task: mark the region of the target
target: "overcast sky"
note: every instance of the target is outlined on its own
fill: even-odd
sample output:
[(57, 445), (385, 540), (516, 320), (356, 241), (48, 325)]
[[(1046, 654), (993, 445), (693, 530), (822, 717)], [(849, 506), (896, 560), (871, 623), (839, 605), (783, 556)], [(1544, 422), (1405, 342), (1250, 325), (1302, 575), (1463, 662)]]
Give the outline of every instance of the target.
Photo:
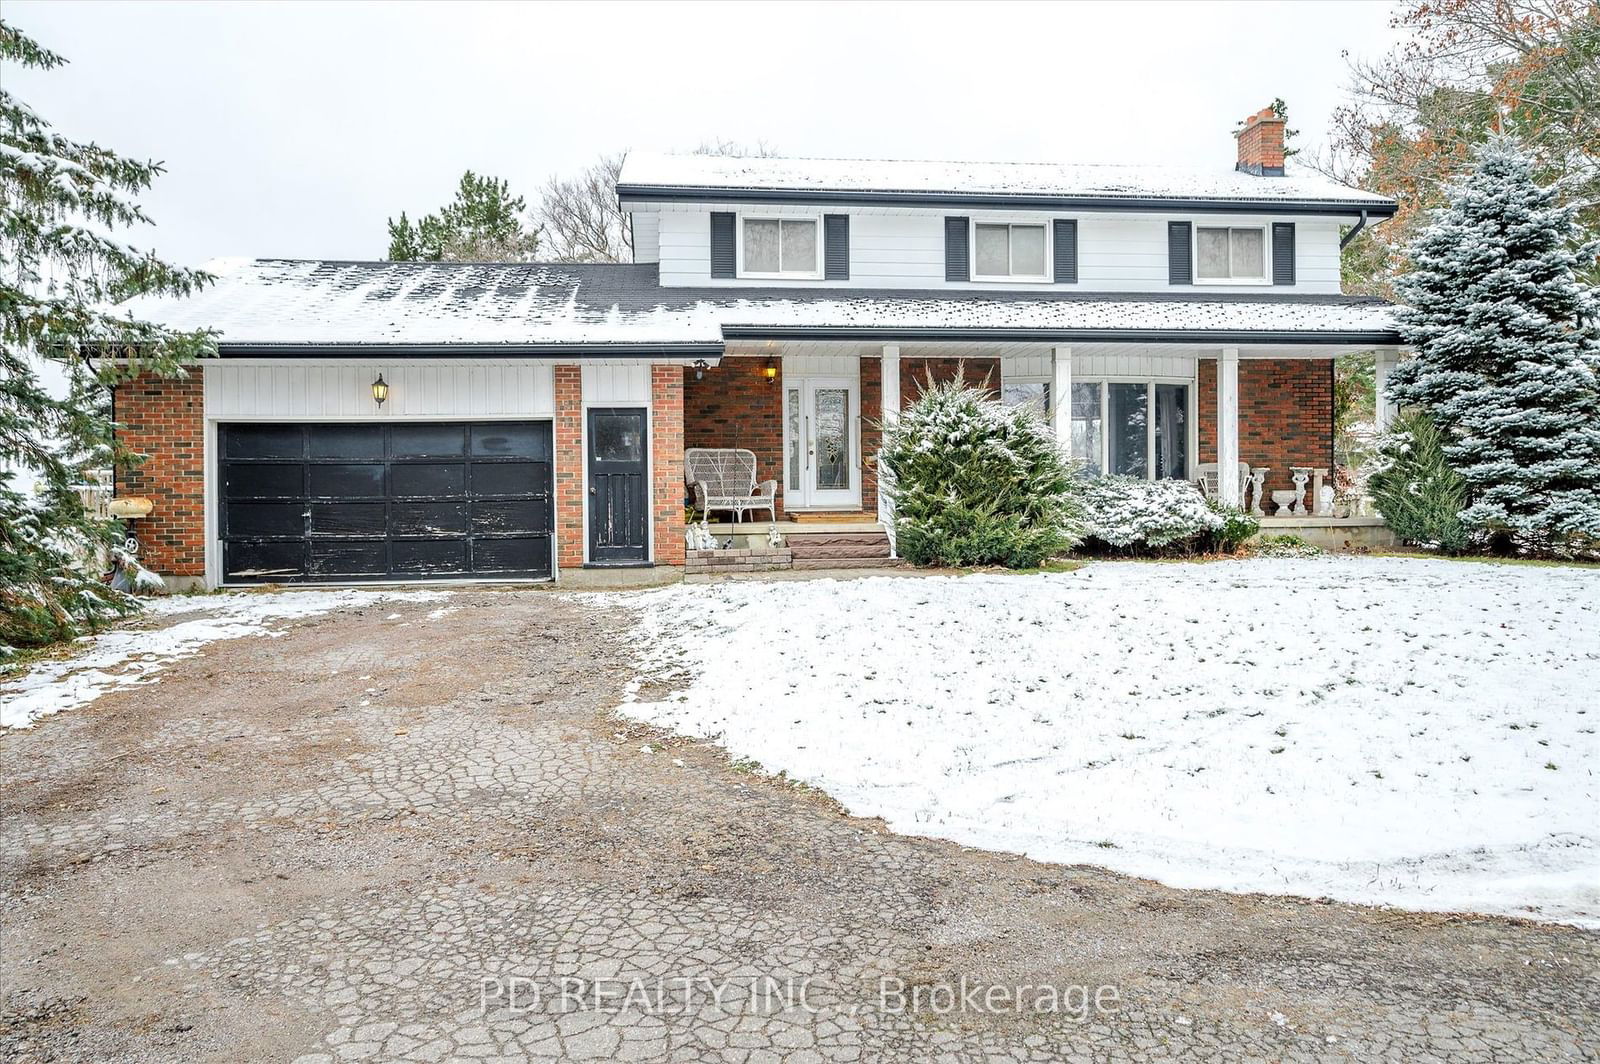
[(387, 247), (384, 219), (404, 209), (416, 216), (444, 203), (465, 168), (506, 178), (532, 202), (541, 183), (624, 147), (686, 151), (707, 140), (762, 141), (786, 155), (1026, 161), (1143, 162), (1230, 168), (1234, 122), (1283, 95), (1306, 144), (1320, 143), (1346, 81), (1344, 53), (1374, 57), (1392, 42), (1387, 2), (1023, 4), (643, 4), (167, 3), (4, 0), (0, 15), (72, 62), (52, 73), (3, 71), (6, 86), (68, 135), (165, 162), (169, 171), (144, 200), (158, 227), (131, 238), (189, 266), (219, 255), (381, 258)]

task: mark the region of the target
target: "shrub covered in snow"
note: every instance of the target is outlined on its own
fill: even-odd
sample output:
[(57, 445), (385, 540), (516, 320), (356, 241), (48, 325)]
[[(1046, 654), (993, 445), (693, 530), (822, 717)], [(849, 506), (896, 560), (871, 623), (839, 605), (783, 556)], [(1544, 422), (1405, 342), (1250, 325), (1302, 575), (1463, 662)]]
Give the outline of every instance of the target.
[(1390, 431), (1380, 438), (1378, 453), (1367, 479), (1367, 489), (1392, 531), (1403, 542), (1453, 554), (1462, 553), (1468, 546), (1469, 535), (1460, 515), (1466, 504), (1466, 483), (1445, 457), (1444, 437), (1424, 412), (1411, 409), (1397, 418)]
[(1008, 408), (983, 391), (955, 382), (929, 385), (885, 432), (881, 459), (887, 473), (882, 482), (894, 499), (897, 553), (916, 564), (958, 566), (993, 564), (1016, 568), (1032, 567), (1077, 545), (1082, 533), (1079, 481), (1045, 422), (1029, 408)]
[(1315, 557), (1325, 553), (1323, 549), (1294, 534), (1264, 535), (1256, 542), (1254, 552), (1258, 557), (1273, 558), (1298, 558)]
[(1208, 502), (1192, 483), (1176, 480), (1147, 480), (1124, 476), (1107, 476), (1087, 480), (1084, 493), (1088, 523), (1086, 535), (1092, 547), (1116, 553), (1184, 553), (1196, 551), (1235, 551), (1260, 529), (1258, 520), (1238, 509)]

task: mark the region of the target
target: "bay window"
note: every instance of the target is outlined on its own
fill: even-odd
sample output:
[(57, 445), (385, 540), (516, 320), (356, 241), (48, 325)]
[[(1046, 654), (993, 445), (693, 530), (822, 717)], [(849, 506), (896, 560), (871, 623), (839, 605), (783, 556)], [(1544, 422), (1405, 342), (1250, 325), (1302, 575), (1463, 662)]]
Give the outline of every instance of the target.
[(1196, 283), (1267, 283), (1265, 230), (1260, 227), (1212, 227), (1196, 226), (1195, 231), (1195, 250), (1194, 277)]
[(747, 217), (742, 219), (740, 234), (741, 275), (757, 277), (793, 277), (816, 278), (821, 276), (820, 243), (818, 236), (818, 221), (813, 218), (757, 218)]
[(1149, 479), (1189, 479), (1192, 386), (1186, 383), (1165, 383), (1150, 381), (1090, 381), (1073, 381), (1072, 389), (1069, 450), (1091, 476), (1106, 473)]
[(972, 275), (974, 280), (1025, 281), (1046, 281), (1046, 227), (1042, 224), (1001, 224), (975, 223), (973, 229), (972, 252)]

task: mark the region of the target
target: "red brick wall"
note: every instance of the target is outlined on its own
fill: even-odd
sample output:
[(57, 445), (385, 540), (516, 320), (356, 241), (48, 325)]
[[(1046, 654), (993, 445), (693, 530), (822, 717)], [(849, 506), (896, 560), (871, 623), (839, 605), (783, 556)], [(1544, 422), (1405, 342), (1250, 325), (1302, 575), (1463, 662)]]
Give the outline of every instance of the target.
[(901, 403), (902, 409), (921, 395), (930, 374), (936, 383), (956, 380), (959, 371), (965, 382), (972, 387), (986, 387), (998, 396), (1001, 385), (1001, 368), (998, 358), (902, 358), (900, 367), (901, 383)]
[[(781, 379), (769, 381), (763, 376), (765, 358), (727, 357), (717, 366), (705, 368), (703, 379), (696, 380), (694, 368), (683, 369), (683, 438), (685, 447), (740, 448), (751, 450), (756, 456), (758, 482), (770, 479), (778, 481), (778, 515), (783, 514), (782, 427), (783, 389)], [(680, 475), (676, 498), (686, 498)]]
[(564, 568), (580, 568), (584, 562), (584, 458), (582, 442), (582, 373), (579, 365), (558, 365), (554, 367), (555, 514), (557, 529), (557, 564)]
[[(1239, 359), (1239, 415), (1240, 459), (1254, 466), (1267, 466), (1270, 470), (1264, 491), (1293, 489), (1289, 466), (1333, 467), (1333, 359)], [(1199, 462), (1217, 461), (1217, 359), (1200, 359), (1198, 364)]]
[(882, 358), (863, 358), (860, 362), (860, 393), (859, 397), (862, 485), (862, 511), (875, 514), (877, 508), (877, 479), (876, 462), (882, 434), (878, 423), (882, 417)]
[(197, 370), (187, 377), (167, 379), (145, 376), (118, 386), (113, 396), (118, 438), (131, 451), (146, 458), (138, 465), (116, 471), (116, 494), (151, 498), (155, 508), (133, 526), (142, 546), (142, 559), (147, 568), (164, 575), (204, 576), (204, 419), (202, 374)]
[(684, 395), (685, 381), (683, 371), (678, 365), (651, 365), (652, 399), (651, 415), (652, 508), (654, 523), (654, 562), (659, 565), (682, 566), (685, 560), (685, 530), (683, 510)]

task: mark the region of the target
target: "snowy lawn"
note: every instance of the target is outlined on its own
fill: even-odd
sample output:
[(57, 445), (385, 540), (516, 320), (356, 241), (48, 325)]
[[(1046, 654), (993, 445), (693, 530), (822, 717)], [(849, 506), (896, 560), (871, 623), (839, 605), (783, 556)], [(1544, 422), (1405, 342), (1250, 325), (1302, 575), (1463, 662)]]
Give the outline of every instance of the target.
[(733, 753), (822, 788), (858, 815), (883, 817), (895, 829), (1058, 862), (1095, 864), (1185, 887), (1297, 894), (1413, 908), (1511, 913), (1600, 926), (1600, 570), (1400, 559), (1327, 558), (1186, 564), (1096, 563), (1076, 573), (691, 585), (604, 600), (638, 612), (643, 668), (685, 689), (661, 702), (623, 705), (625, 716), (720, 741)]
[(42, 717), (81, 706), (113, 690), (154, 682), (157, 674), (173, 661), (193, 655), (212, 642), (254, 635), (280, 635), (271, 623), (388, 602), (427, 602), (447, 598), (446, 591), (315, 591), (236, 593), (151, 600), (140, 620), (164, 626), (124, 627), (81, 639), (72, 657), (40, 663), (16, 678), (0, 683), (0, 728), (28, 727)]

